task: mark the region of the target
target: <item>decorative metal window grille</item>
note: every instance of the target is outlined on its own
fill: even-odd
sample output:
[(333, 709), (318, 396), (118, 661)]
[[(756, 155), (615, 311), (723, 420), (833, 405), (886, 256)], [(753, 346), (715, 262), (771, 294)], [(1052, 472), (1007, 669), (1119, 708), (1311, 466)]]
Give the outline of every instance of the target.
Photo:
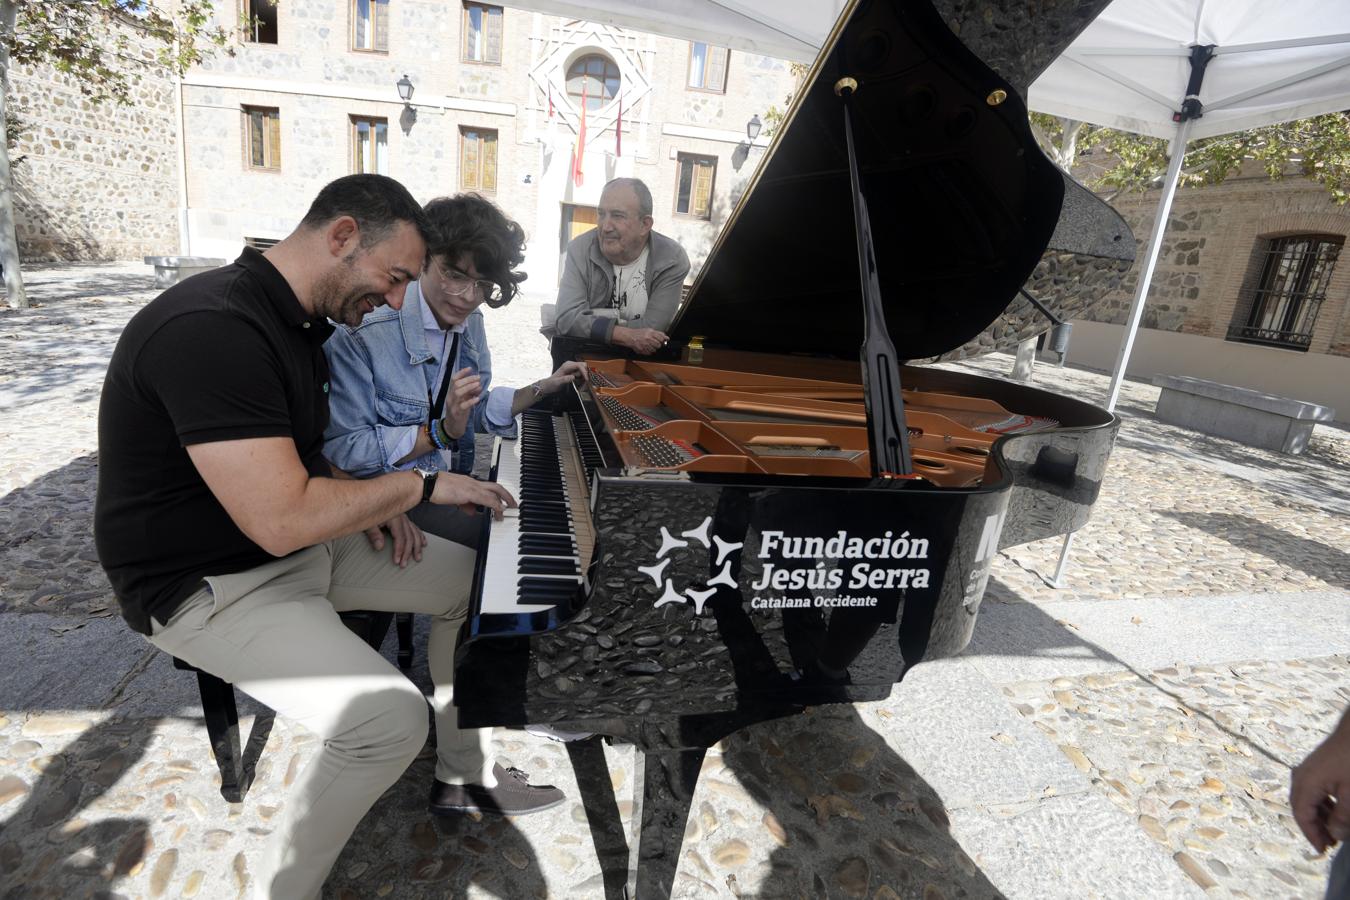
[(1259, 277), (1250, 304), (1241, 304), (1239, 310), (1246, 310), (1245, 319), (1229, 328), (1227, 339), (1307, 351), (1310, 344), (1317, 316), (1345, 237), (1321, 234), (1304, 234), (1271, 239), (1265, 242)]

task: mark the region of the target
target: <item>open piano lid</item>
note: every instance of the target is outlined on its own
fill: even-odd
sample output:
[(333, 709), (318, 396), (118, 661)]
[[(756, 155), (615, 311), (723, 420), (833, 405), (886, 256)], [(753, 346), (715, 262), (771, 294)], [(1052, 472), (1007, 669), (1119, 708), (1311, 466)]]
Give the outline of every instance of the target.
[[(742, 349), (857, 357), (863, 338), (863, 308), (842, 104), (833, 87), (845, 75), (856, 79), (854, 136), (877, 255), (877, 266), (888, 331), (901, 360), (936, 357), (965, 344), (996, 321), (1048, 252), (1128, 263), (1135, 244), (1123, 220), (1049, 161), (1034, 143), (1023, 99), (1028, 84), (1105, 5), (1107, 1), (1019, 3), (1014, 0), (858, 0), (841, 18), (698, 277), (670, 332), (680, 344), (695, 336)], [(1069, 293), (1041, 292), (1039, 298), (1053, 313), (1084, 308), (1070, 275), (1049, 279)], [(1012, 345), (1027, 336), (1025, 326), (998, 329), (1006, 334), (983, 349)]]

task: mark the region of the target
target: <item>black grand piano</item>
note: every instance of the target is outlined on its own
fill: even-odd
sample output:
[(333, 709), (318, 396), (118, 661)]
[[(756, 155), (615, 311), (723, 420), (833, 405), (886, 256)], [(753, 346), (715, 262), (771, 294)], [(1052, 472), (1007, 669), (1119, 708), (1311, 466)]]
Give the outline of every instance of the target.
[(640, 827), (627, 892), (641, 898), (669, 897), (691, 798), (705, 749), (737, 729), (819, 704), (883, 700), (913, 665), (959, 652), (970, 639), (994, 555), (1004, 547), (1077, 530), (1091, 515), (1119, 423), (1110, 413), (1051, 392), (912, 364), (1010, 346), (1090, 307), (1119, 282), (1134, 256), (1134, 238), (1121, 218), (1050, 163), (1034, 144), (1023, 99), (1027, 86), (1106, 2), (1013, 3), (990, 0), (860, 0), (844, 12), (682, 307), (664, 356), (627, 359), (608, 349), (557, 340), (554, 352), (588, 361), (593, 378), (552, 409), (526, 412), (519, 441), (498, 444), (493, 475), (520, 498), (519, 513), (489, 527), (475, 577), (474, 604), (456, 653), (456, 693), (461, 724), (471, 727), (552, 723), (633, 742), (643, 763)]

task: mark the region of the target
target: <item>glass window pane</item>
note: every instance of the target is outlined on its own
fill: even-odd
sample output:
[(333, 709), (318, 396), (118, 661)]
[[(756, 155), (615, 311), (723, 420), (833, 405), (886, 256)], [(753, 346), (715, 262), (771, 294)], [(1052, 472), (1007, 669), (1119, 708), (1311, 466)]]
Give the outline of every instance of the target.
[(693, 172), (693, 164), (690, 158), (681, 157), (679, 164), (680, 168), (678, 182), (676, 212), (687, 214), (690, 210), (690, 200), (692, 188)]
[(374, 141), (375, 163), (374, 171), (378, 174), (388, 175), (387, 130), (387, 123), (382, 121), (375, 124), (375, 137)]
[(375, 4), (374, 43), (374, 49), (381, 51), (387, 51), (388, 47), (389, 15), (389, 0), (374, 0)]
[(707, 49), (707, 45), (703, 43), (693, 43), (689, 68), (688, 87), (703, 88)]
[(275, 110), (269, 110), (266, 114), (268, 127), (267, 166), (271, 168), (280, 168), (281, 162), (280, 121), (279, 112)]
[(354, 25), (354, 47), (358, 49), (372, 49), (370, 30), (370, 0), (355, 0)]
[(262, 116), (262, 111), (252, 111), (248, 113), (249, 130), (250, 160), (251, 165), (260, 167), (265, 165), (265, 159), (263, 143), (264, 135)]
[(478, 6), (469, 6), (468, 11), (468, 19), (467, 50), (466, 57), (473, 61), (481, 61), (483, 57), (483, 8)]

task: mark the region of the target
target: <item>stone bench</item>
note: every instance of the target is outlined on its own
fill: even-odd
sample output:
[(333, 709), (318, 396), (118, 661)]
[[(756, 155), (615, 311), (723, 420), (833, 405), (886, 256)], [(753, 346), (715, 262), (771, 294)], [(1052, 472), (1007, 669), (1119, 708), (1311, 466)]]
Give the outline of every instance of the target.
[(225, 265), (226, 260), (219, 258), (180, 256), (146, 256), (142, 258), (146, 264), (155, 267), (155, 287), (166, 288), (194, 275)]
[(1290, 399), (1255, 390), (1222, 384), (1188, 376), (1156, 375), (1152, 382), (1162, 388), (1155, 411), (1160, 420), (1203, 433), (1223, 437), (1249, 445), (1291, 454), (1304, 452), (1316, 422), (1333, 422), (1336, 410), (1318, 404)]

